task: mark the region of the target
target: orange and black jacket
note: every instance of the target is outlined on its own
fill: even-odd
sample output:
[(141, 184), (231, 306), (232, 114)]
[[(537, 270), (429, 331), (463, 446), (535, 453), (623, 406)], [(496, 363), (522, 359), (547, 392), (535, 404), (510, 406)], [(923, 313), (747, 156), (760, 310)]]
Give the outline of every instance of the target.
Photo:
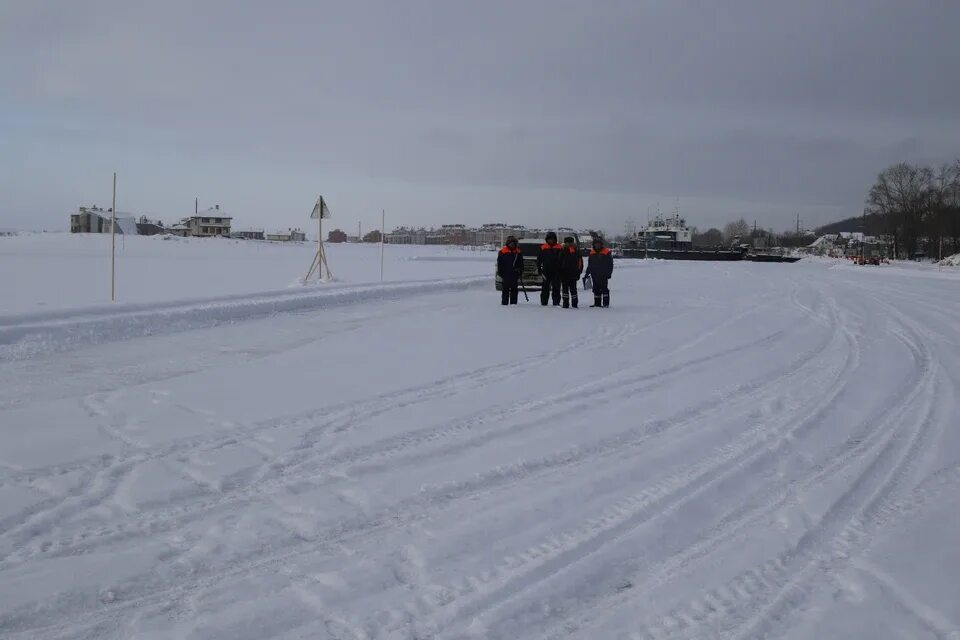
[(557, 243), (551, 245), (547, 243), (543, 243), (540, 248), (540, 252), (537, 259), (538, 270), (548, 279), (555, 278), (560, 276), (560, 256), (563, 246)]
[(511, 284), (517, 281), (523, 268), (523, 262), (522, 253), (519, 248), (511, 249), (505, 245), (499, 252), (497, 260), (497, 272), (503, 281)]
[(580, 275), (583, 271), (583, 263), (582, 258), (574, 245), (570, 247), (562, 247), (559, 256), (559, 274), (561, 278), (572, 280), (579, 279)]
[(590, 250), (586, 275), (592, 276), (595, 279), (608, 279), (612, 276), (613, 266), (613, 258), (609, 248), (602, 248), (599, 252), (593, 249)]

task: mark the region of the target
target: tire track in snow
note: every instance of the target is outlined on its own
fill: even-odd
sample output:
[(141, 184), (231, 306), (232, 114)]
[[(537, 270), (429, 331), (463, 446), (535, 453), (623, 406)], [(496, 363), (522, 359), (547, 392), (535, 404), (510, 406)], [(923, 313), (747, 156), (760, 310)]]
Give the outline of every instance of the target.
[[(252, 574), (293, 559), (300, 555), (316, 552), (318, 548), (326, 548), (405, 523), (411, 523), (429, 516), (426, 508), (434, 509), (451, 504), (463, 498), (477, 496), (495, 489), (512, 487), (516, 481), (567, 468), (572, 460), (562, 456), (530, 462), (526, 461), (507, 468), (500, 468), (487, 475), (453, 487), (442, 487), (386, 508), (380, 513), (370, 517), (343, 522), (314, 539), (292, 545), (275, 555), (261, 555), (259, 560), (249, 563), (241, 563), (231, 568), (212, 572), (208, 575), (199, 577), (187, 576), (182, 587), (163, 585), (153, 589), (146, 587), (142, 593), (132, 592), (123, 599), (106, 605), (98, 612), (85, 613), (70, 623), (75, 630), (77, 625), (94, 626), (129, 609), (153, 605), (178, 597), (177, 593), (192, 593), (227, 580)], [(28, 613), (12, 627), (23, 633), (50, 631), (50, 626), (33, 627)], [(793, 365), (802, 366), (830, 348), (832, 337), (821, 343), (815, 351), (797, 358)], [(772, 379), (767, 378), (755, 384), (753, 389), (740, 397), (746, 401), (761, 390)], [(728, 402), (730, 398), (717, 398), (702, 407), (702, 414), (708, 413), (712, 407)]]
[[(96, 455), (61, 464), (38, 468), (13, 470), (0, 478), (0, 487), (12, 484), (26, 484), (49, 477), (77, 471), (88, 471), (133, 460), (140, 462), (199, 449), (210, 451), (220, 447), (238, 444), (243, 438), (292, 427), (299, 427), (321, 418), (319, 425), (310, 432), (316, 434), (330, 429), (333, 422), (344, 423), (354, 414), (357, 421), (364, 419), (364, 411), (373, 406), (394, 405), (411, 406), (414, 402), (432, 400), (431, 391), (439, 395), (449, 391), (457, 392), (484, 386), (506, 374), (519, 375), (539, 366), (538, 359), (552, 355), (556, 350), (547, 349), (521, 361), (506, 364), (500, 363), (423, 384), (394, 391), (363, 400), (347, 402), (312, 410), (281, 420), (270, 420), (234, 428), (226, 433), (207, 434), (183, 438), (173, 442), (138, 448), (127, 456)], [(626, 337), (644, 332), (686, 314), (679, 314), (645, 325), (624, 324), (616, 331), (583, 337), (568, 344), (569, 348), (574, 350), (597, 346), (616, 345)], [(110, 391), (90, 395), (80, 400), (88, 412), (96, 412), (102, 417), (111, 417), (100, 399), (117, 393)]]
[[(360, 403), (344, 403), (332, 409), (312, 411), (287, 421), (262, 423), (249, 428), (231, 429), (229, 433), (185, 439), (126, 456), (102, 456), (52, 468), (16, 473), (13, 477), (21, 482), (28, 478), (28, 485), (46, 477), (77, 471), (88, 473), (90, 477), (115, 477), (114, 485), (99, 483), (93, 488), (82, 482), (63, 496), (43, 501), (0, 522), (0, 545), (13, 537), (12, 551), (0, 555), (0, 571), (4, 568), (18, 546), (68, 518), (100, 504), (111, 496), (126, 472), (131, 471), (135, 465), (186, 452), (209, 453), (228, 446), (244, 444), (244, 437), (260, 435), (279, 429), (313, 423), (318, 414), (326, 418), (306, 432), (312, 438), (326, 432), (342, 432), (363, 422), (392, 411), (482, 388), (506, 374), (519, 375), (539, 366), (539, 358), (535, 357), (507, 365), (497, 364), (422, 385), (384, 394)], [(601, 337), (599, 344), (620, 340), (624, 335), (641, 333), (669, 320), (669, 318), (647, 325), (625, 324)], [(571, 348), (593, 347), (598, 344), (597, 336), (588, 336), (572, 344)], [(300, 449), (299, 462), (308, 459), (319, 443), (314, 442), (311, 446)], [(63, 546), (47, 542), (38, 543), (41, 549), (51, 558), (49, 551)], [(216, 505), (223, 501), (223, 496), (235, 493), (245, 487), (233, 487), (215, 497)], [(75, 536), (86, 542), (98, 536), (87, 530), (82, 530)], [(414, 444), (399, 448), (388, 440), (388, 444), (396, 454)], [(449, 431), (449, 435), (463, 430), (443, 427), (432, 432)], [(273, 481), (272, 487), (281, 488), (291, 483)], [(8, 530), (3, 529), (4, 522), (18, 525)], [(332, 457), (324, 457), (319, 463), (329, 463)], [(354, 450), (342, 454), (349, 460)], [(541, 356), (551, 355), (552, 350), (546, 350)], [(152, 514), (141, 512), (141, 519)], [(96, 469), (89, 468), (91, 463), (98, 465)], [(101, 403), (95, 402), (92, 406), (99, 407)]]
[[(190, 352), (183, 361), (176, 362), (179, 368), (165, 369), (159, 372), (145, 373), (143, 363), (129, 364), (114, 362), (106, 366), (96, 357), (91, 357), (92, 349), (80, 354), (72, 353), (68, 355), (58, 354), (50, 358), (16, 362), (18, 376), (12, 389), (0, 389), (8, 395), (5, 401), (0, 394), (0, 412), (25, 407), (24, 400), (41, 401), (69, 400), (83, 395), (90, 396), (107, 393), (122, 385), (128, 388), (161, 383), (196, 373), (212, 366), (227, 366), (222, 356), (233, 356), (242, 364), (301, 349), (325, 341), (341, 339), (344, 335), (365, 329), (366, 323), (389, 317), (406, 316), (423, 312), (415, 307), (398, 307), (393, 304), (367, 308), (364, 315), (333, 320), (325, 319), (323, 333), (306, 337), (299, 333), (293, 340), (273, 340), (268, 348), (258, 347), (242, 349)], [(52, 389), (44, 385), (50, 374), (44, 365), (61, 366), (66, 359), (75, 370), (101, 369), (91, 372), (96, 380), (84, 380), (88, 385), (92, 382), (100, 386), (79, 392), (73, 379)], [(31, 398), (30, 394), (36, 388), (43, 388), (43, 393)], [(96, 355), (102, 355), (102, 350), (96, 350)], [(185, 358), (181, 352), (178, 357)]]
[(146, 336), (163, 335), (268, 317), (283, 313), (298, 313), (375, 300), (390, 300), (413, 295), (430, 295), (440, 292), (451, 292), (480, 287), (489, 281), (487, 277), (476, 276), (462, 278), (354, 285), (316, 290), (291, 289), (183, 302), (141, 303), (70, 310), (23, 314), (0, 317), (0, 361), (16, 361), (93, 345)]
[[(918, 454), (924, 435), (935, 422), (934, 398), (936, 394), (938, 367), (922, 341), (908, 329), (905, 334), (895, 335), (911, 354), (915, 363), (914, 375), (905, 392), (898, 394), (884, 412), (886, 416), (877, 430), (881, 436), (873, 448), (876, 454), (844, 492), (834, 502), (816, 525), (810, 529), (789, 549), (755, 568), (742, 573), (722, 586), (711, 589), (703, 596), (673, 610), (643, 631), (632, 636), (636, 640), (710, 636), (738, 638), (761, 637), (772, 632), (771, 627), (806, 600), (814, 574), (830, 571), (864, 545), (868, 531), (877, 524), (874, 513), (890, 513), (882, 507), (889, 502), (907, 467)], [(923, 418), (906, 439), (897, 437), (898, 426), (919, 402)]]
[[(494, 365), (439, 381), (382, 395), (361, 403), (344, 403), (333, 410), (311, 411), (295, 419), (277, 423), (267, 423), (210, 437), (190, 438), (125, 457), (99, 457), (100, 473), (112, 467), (121, 467), (129, 471), (134, 465), (188, 451), (206, 453), (231, 445), (243, 444), (242, 436), (254, 436), (291, 426), (310, 424), (317, 414), (327, 418), (308, 431), (311, 440), (324, 432), (340, 432), (391, 411), (481, 388), (506, 374), (519, 375), (540, 365), (536, 356), (508, 365)], [(14, 555), (16, 547), (45, 529), (52, 529), (55, 524), (95, 506), (111, 496), (110, 489), (102, 485), (98, 493), (85, 492), (85, 485), (81, 484), (61, 499), (42, 502), (32, 508), (19, 528), (20, 538), (13, 551), (0, 556), (0, 571)], [(279, 466), (283, 477), (270, 479), (263, 476), (256, 478), (262, 490), (253, 492), (243, 485), (230, 487), (205, 504), (207, 509), (226, 505), (225, 497), (246, 492), (246, 500), (295, 483), (297, 479), (287, 480), (286, 467), (308, 461), (319, 443), (315, 442), (295, 451), (292, 459)], [(640, 334), (672, 320), (673, 316), (645, 325), (626, 324), (600, 338), (587, 335), (570, 348), (594, 348), (599, 344), (616, 344), (627, 336)], [(483, 413), (480, 420), (474, 417), (453, 427), (446, 426), (425, 429), (419, 434), (425, 442), (438, 440), (490, 422), (490, 413)], [(733, 347), (645, 376), (642, 380), (650, 380), (729, 355), (743, 347)], [(588, 391), (610, 383), (606, 380), (627, 376), (669, 356), (672, 352), (667, 352), (587, 385), (578, 385), (577, 390)], [(66, 554), (72, 545), (63, 540), (58, 544), (39, 542), (47, 557), (52, 557), (56, 551)], [(361, 449), (361, 456), (356, 461), (389, 457), (377, 449), (383, 442), (378, 442)], [(417, 438), (398, 444), (390, 438), (385, 442), (394, 456), (419, 443)], [(564, 396), (576, 390), (567, 390), (553, 398), (537, 403), (537, 408), (567, 400)], [(94, 531), (82, 530), (76, 535), (85, 545), (99, 537)], [(77, 469), (90, 470), (80, 463), (55, 467), (52, 471), (58, 474)], [(715, 326), (701, 336), (702, 341), (731, 323), (726, 321)], [(357, 456), (355, 449), (338, 454), (347, 462)], [(760, 340), (764, 343), (772, 342), (783, 334), (783, 329)], [(758, 312), (763, 307), (753, 307), (736, 316), (742, 318)], [(324, 457), (312, 467), (338, 461), (337, 457)], [(17, 535), (16, 531), (0, 532), (0, 542)], [(31, 471), (21, 473), (34, 480), (46, 474)], [(157, 512), (140, 512), (140, 519), (150, 517)], [(516, 406), (497, 415), (514, 414)], [(110, 528), (99, 526), (94, 528), (103, 534)], [(330, 480), (330, 473), (321, 473), (319, 478)], [(115, 485), (119, 485), (123, 476), (117, 476)], [(139, 531), (135, 524), (130, 530), (135, 534)], [(25, 517), (22, 511), (17, 521)], [(543, 356), (554, 352), (548, 349)]]
[[(616, 397), (629, 398), (667, 383), (667, 376), (683, 373), (690, 367), (721, 359), (743, 348), (739, 345), (643, 376), (633, 376), (632, 372), (649, 363), (619, 371), (604, 378), (566, 390), (554, 396), (495, 411), (476, 414), (454, 424), (426, 428), (316, 459), (306, 454), (296, 456), (295, 462), (277, 466), (278, 475), (255, 478), (252, 484), (226, 487), (210, 500), (151, 511), (141, 511), (129, 526), (98, 526), (74, 532), (73, 540), (56, 543), (35, 541), (32, 551), (22, 546), (27, 540), (36, 539), (40, 531), (51, 528), (59, 521), (93, 507), (112, 495), (113, 487), (102, 485), (96, 494), (81, 492), (80, 498), (64, 506), (63, 512), (47, 511), (44, 519), (34, 517), (13, 533), (15, 550), (0, 558), (0, 571), (27, 561), (40, 553), (49, 558), (90, 551), (94, 545), (116, 542), (148, 532), (153, 534), (181, 526), (213, 511), (241, 506), (259, 498), (291, 487), (314, 488), (342, 480), (345, 474), (344, 465), (358, 466), (376, 461), (381, 464), (419, 446), (474, 432), (491, 423), (497, 424), (518, 413), (549, 409), (558, 416), (577, 408), (586, 408), (597, 399), (574, 399), (600, 392)], [(528, 471), (575, 462), (596, 451), (612, 450), (642, 436), (644, 440), (665, 430), (678, 416), (630, 431), (603, 442), (600, 446), (565, 452), (531, 462), (525, 461), (504, 467), (489, 476), (503, 475), (502, 469), (524, 468)], [(452, 453), (458, 449), (482, 444), (495, 436), (544, 426), (543, 415), (536, 419), (518, 424), (514, 422), (481, 433), (471, 442), (449, 445), (442, 453)], [(363, 417), (368, 419), (408, 405), (396, 398), (388, 402), (374, 402)], [(325, 429), (356, 424), (359, 412), (349, 408), (345, 418), (325, 422)], [(800, 367), (827, 348), (825, 342), (798, 359)], [(750, 344), (763, 347), (783, 335), (782, 330)], [(437, 385), (417, 389), (427, 392), (418, 401), (436, 399)], [(694, 411), (694, 415), (702, 415), (725, 400), (717, 399)], [(406, 461), (410, 464), (438, 453), (432, 449)], [(775, 382), (767, 377), (750, 383), (754, 388)], [(493, 376), (503, 375), (503, 367), (491, 367)], [(129, 472), (132, 462), (126, 461), (120, 465)], [(535, 365), (517, 364), (517, 370)], [(117, 475), (116, 485), (123, 476)]]
[[(844, 469), (870, 448), (871, 436), (876, 435), (870, 424), (871, 420), (865, 420), (861, 432), (847, 438), (829, 457), (829, 463), (815, 465), (813, 474), (793, 480), (771, 492), (775, 496), (767, 500), (737, 508), (728, 514), (703, 537), (674, 553), (656, 566), (653, 575), (649, 566), (642, 571), (618, 581), (622, 584), (629, 584), (628, 589), (618, 589), (615, 598), (608, 597), (590, 604), (589, 610), (609, 610), (628, 603), (658, 589), (661, 583), (671, 579), (695, 561), (706, 558), (724, 542), (770, 515), (807, 487), (821, 483), (828, 477)], [(860, 349), (853, 333), (842, 327), (838, 321), (830, 321), (830, 315), (822, 315), (805, 306), (799, 305), (818, 321), (834, 328), (845, 336), (850, 354), (845, 365), (849, 371), (855, 370), (860, 364)], [(571, 629), (583, 627), (585, 611), (579, 609), (576, 622), (569, 617), (553, 627), (560, 629), (547, 633), (544, 637), (558, 638), (567, 635)], [(817, 415), (825, 414), (844, 392), (842, 388), (831, 386), (832, 392), (818, 408)], [(775, 446), (778, 450), (791, 446), (796, 441), (789, 435)], [(830, 307), (835, 317), (839, 317), (840, 312), (835, 304)], [(850, 382), (850, 376), (842, 377), (844, 386)], [(758, 500), (752, 497), (751, 504)]]
[[(894, 332), (895, 336), (912, 351), (915, 362), (923, 373), (909, 400), (897, 409), (898, 418), (890, 417), (887, 442), (867, 471), (858, 477), (853, 488), (834, 505), (833, 510), (845, 500), (850, 501), (850, 493), (864, 483), (867, 472), (882, 476), (878, 487), (872, 490), (862, 505), (851, 504), (853, 512), (837, 534), (830, 539), (823, 530), (817, 533), (824, 551), (811, 557), (802, 570), (792, 575), (773, 600), (750, 618), (735, 637), (744, 638), (762, 636), (779, 627), (786, 618), (810, 596), (816, 577), (835, 574), (839, 566), (847, 564), (858, 551), (866, 547), (881, 524), (887, 524), (891, 514), (903, 510), (895, 506), (906, 477), (920, 457), (925, 446), (929, 446), (931, 438), (943, 423), (940, 417), (943, 394), (938, 392), (942, 382), (942, 368), (916, 324), (892, 305), (875, 298), (894, 316), (899, 318), (904, 332)], [(910, 422), (914, 402), (920, 403), (916, 425), (905, 438), (898, 435), (899, 427)]]
[[(346, 402), (319, 410), (314, 410), (280, 421), (273, 420), (230, 429), (227, 433), (206, 434), (149, 447), (139, 448), (127, 455), (97, 455), (67, 463), (34, 469), (14, 471), (6, 475), (0, 483), (0, 488), (9, 485), (33, 486), (36, 482), (74, 472), (83, 472), (91, 475), (107, 471), (112, 467), (127, 467), (187, 452), (209, 453), (228, 446), (244, 444), (245, 439), (288, 428), (313, 425), (307, 433), (316, 436), (328, 431), (341, 432), (352, 425), (395, 410), (481, 388), (507, 374), (519, 375), (536, 367), (538, 356), (506, 365), (498, 364), (376, 396), (360, 402)], [(10, 521), (21, 521), (47, 513), (67, 500), (84, 497), (84, 482), (78, 487), (57, 499), (51, 499), (10, 517)], [(116, 391), (86, 397), (82, 402), (89, 414), (113, 419), (102, 399), (119, 395)], [(664, 322), (659, 321), (645, 326), (626, 325), (601, 337), (601, 344), (607, 340), (617, 340), (625, 333), (643, 331)], [(572, 343), (571, 348), (578, 349), (598, 343), (594, 335)], [(0, 521), (0, 541), (9, 533)], [(545, 350), (538, 357), (550, 355), (553, 350)]]
[(881, 588), (886, 596), (892, 599), (895, 606), (915, 620), (935, 637), (939, 639), (950, 640), (960, 640), (960, 624), (953, 622), (945, 615), (920, 600), (901, 585), (893, 578), (871, 563), (861, 559), (851, 563), (860, 575), (865, 577)]
[[(554, 354), (555, 349), (547, 349), (521, 362), (506, 365), (498, 364), (408, 389), (404, 389), (357, 402), (348, 402), (307, 412), (282, 421), (269, 421), (235, 428), (226, 433), (183, 438), (174, 442), (140, 448), (128, 456), (99, 455), (47, 467), (13, 471), (0, 477), (0, 485), (29, 483), (40, 479), (77, 471), (87, 471), (130, 460), (143, 461), (201, 448), (208, 450), (235, 444), (244, 437), (293, 426), (300, 426), (305, 422), (330, 414), (348, 413), (350, 409), (361, 409), (372, 404), (401, 401), (404, 394), (440, 389), (444, 385), (480, 376), (475, 386), (481, 386), (506, 373), (516, 375), (540, 365), (535, 360)], [(595, 335), (585, 336), (565, 346), (570, 349), (594, 348), (598, 346), (621, 346), (626, 339), (698, 311), (695, 307), (645, 325), (626, 324), (615, 331)], [(721, 330), (773, 305), (774, 301), (751, 307), (702, 332), (695, 340), (679, 347), (676, 351), (686, 351), (707, 340)], [(88, 404), (99, 403), (99, 399), (115, 391), (92, 394), (82, 401)], [(642, 367), (670, 356), (674, 352), (665, 352), (645, 361)], [(156, 379), (136, 381), (138, 386)], [(192, 369), (185, 374), (196, 372)], [(175, 375), (163, 379), (179, 377)]]
[[(313, 423), (317, 415), (323, 415), (324, 419), (311, 431), (337, 430), (339, 425), (352, 424), (361, 416), (368, 419), (397, 408), (410, 406), (484, 386), (491, 380), (503, 375), (504, 368), (497, 364), (457, 376), (377, 396), (362, 403), (346, 403), (321, 411), (315, 411), (286, 421), (262, 423), (248, 428), (233, 429), (229, 432), (183, 439), (123, 456), (103, 455), (49, 468), (17, 472), (8, 476), (8, 482), (30, 486), (39, 480), (78, 471), (94, 478), (112, 474), (116, 481), (113, 485), (101, 483), (92, 486), (83, 481), (60, 497), (45, 500), (0, 522), (0, 545), (9, 543), (13, 551), (0, 555), (0, 569), (4, 568), (5, 562), (17, 548), (72, 516), (98, 505), (111, 496), (125, 473), (139, 464), (188, 452), (210, 453), (222, 448), (243, 443), (244, 438), (286, 428)], [(77, 536), (86, 539), (92, 534), (82, 530)], [(521, 362), (514, 365), (518, 370), (531, 364)]]
[[(809, 413), (799, 410), (772, 429), (767, 425), (758, 425), (740, 435), (735, 441), (717, 448), (707, 457), (636, 494), (614, 504), (597, 517), (588, 520), (574, 530), (551, 536), (517, 556), (507, 558), (493, 569), (479, 576), (470, 576), (458, 584), (435, 588), (444, 596), (431, 602), (422, 599), (410, 605), (416, 619), (421, 621), (416, 632), (425, 634), (468, 632), (464, 628), (476, 624), (476, 618), (581, 561), (640, 526), (678, 507), (731, 474), (753, 469), (756, 458), (774, 456), (785, 442), (804, 430), (818, 427), (817, 419), (827, 410), (822, 405), (821, 390), (817, 390), (806, 402), (812, 407), (820, 407)], [(831, 401), (841, 394), (859, 360), (856, 350), (848, 348), (834, 378), (823, 381), (825, 389), (832, 389)], [(823, 351), (832, 351), (838, 338), (849, 338), (836, 329), (823, 347)], [(801, 368), (776, 381), (783, 386), (793, 377), (806, 378), (809, 374)], [(736, 398), (737, 404), (756, 400), (753, 393)], [(768, 430), (779, 435), (778, 444), (770, 446)], [(432, 614), (435, 619), (424, 622), (423, 618)]]

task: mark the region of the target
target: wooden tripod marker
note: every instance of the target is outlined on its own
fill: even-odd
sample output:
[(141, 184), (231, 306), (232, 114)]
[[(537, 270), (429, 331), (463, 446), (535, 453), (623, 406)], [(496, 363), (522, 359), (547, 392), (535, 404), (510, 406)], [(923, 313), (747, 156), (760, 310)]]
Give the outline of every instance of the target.
[(326, 269), (327, 279), (332, 278), (332, 274), (328, 265), (324, 246), (322, 238), (322, 219), (332, 217), (322, 196), (319, 196), (310, 217), (318, 219), (318, 245), (317, 250), (304, 281), (308, 281), (316, 271), (319, 280), (323, 280), (323, 273)]
[(316, 271), (318, 275), (318, 279), (323, 280), (323, 270), (326, 270), (328, 280), (332, 275), (328, 265), (325, 253), (325, 249), (321, 241), (305, 278), (305, 280), (309, 280)]

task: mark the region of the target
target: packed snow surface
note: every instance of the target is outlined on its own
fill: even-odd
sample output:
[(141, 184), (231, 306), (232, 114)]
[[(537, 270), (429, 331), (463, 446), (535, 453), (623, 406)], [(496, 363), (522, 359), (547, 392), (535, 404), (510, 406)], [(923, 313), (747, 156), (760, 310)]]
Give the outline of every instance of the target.
[[(237, 258), (234, 275), (276, 267), (275, 277), (256, 281), (273, 292), (241, 296), (243, 284), (226, 278), (219, 299), (176, 302), (157, 295), (108, 308), (75, 292), (38, 309), (36, 292), (5, 293), (20, 302), (0, 323), (0, 638), (362, 639), (443, 638), (959, 638), (960, 625), (960, 414), (955, 397), (960, 375), (960, 280), (956, 273), (859, 267), (815, 260), (791, 264), (617, 261), (610, 309), (576, 309), (541, 308), (536, 299), (503, 309), (492, 284), (492, 256), (411, 248), (390, 258), (398, 276), (380, 285), (378, 253), (344, 246), (332, 263), (340, 283), (284, 289), (300, 271)], [(157, 269), (186, 270), (184, 266), (156, 258)], [(75, 274), (61, 255), (64, 279)]]
[[(285, 243), (207, 238), (182, 238), (170, 236), (116, 236), (116, 297), (122, 303), (153, 303), (258, 293), (297, 285), (306, 274), (316, 250), (316, 243)], [(105, 234), (27, 233), (0, 239), (0, 274), (13, 276), (0, 278), (0, 314), (34, 312), (111, 303), (111, 235)], [(389, 281), (492, 274), (491, 253), (443, 247), (389, 246), (385, 252), (384, 279)], [(378, 244), (348, 245), (326, 243), (326, 249), (334, 280), (355, 283), (380, 281), (380, 249)]]

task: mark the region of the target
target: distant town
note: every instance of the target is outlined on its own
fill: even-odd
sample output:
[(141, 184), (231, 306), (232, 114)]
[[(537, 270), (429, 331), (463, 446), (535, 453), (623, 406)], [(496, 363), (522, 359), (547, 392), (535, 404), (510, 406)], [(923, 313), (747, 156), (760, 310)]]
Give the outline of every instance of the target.
[[(676, 222), (694, 237), (717, 245), (741, 243), (757, 249), (764, 249), (774, 245), (791, 245), (797, 253), (843, 257), (865, 252), (869, 255), (889, 257), (889, 243), (860, 232), (840, 232), (818, 235), (808, 231), (798, 231), (792, 242), (784, 242), (787, 238), (772, 238), (773, 233), (760, 229), (750, 230), (742, 220), (731, 224), (723, 231), (716, 230), (702, 234), (686, 227), (682, 218)], [(262, 229), (233, 229), (233, 217), (215, 205), (207, 209), (182, 218), (172, 225), (165, 225), (162, 221), (118, 211), (116, 216), (117, 234), (150, 236), (163, 234), (182, 237), (224, 238), (276, 242), (306, 242), (306, 233), (299, 228), (268, 232)], [(386, 234), (383, 240), (386, 244), (405, 245), (500, 246), (508, 235), (522, 238), (542, 238), (548, 230), (497, 222), (474, 227), (463, 224), (445, 224), (437, 228), (423, 228), (399, 227)], [(111, 233), (114, 218), (112, 210), (94, 206), (81, 208), (69, 218), (71, 233)], [(380, 242), (380, 230), (371, 230), (364, 235), (359, 227), (355, 236), (336, 228), (328, 232), (326, 242), (337, 243)], [(611, 239), (611, 245), (616, 247), (635, 238), (638, 234), (629, 225), (624, 234)], [(590, 237), (598, 232), (562, 227), (552, 230), (561, 235), (567, 233)]]
[[(183, 237), (218, 237), (251, 240), (260, 240), (280, 242), (302, 242), (306, 240), (306, 233), (299, 228), (268, 232), (263, 229), (244, 229), (236, 230), (232, 228), (233, 217), (221, 210), (219, 204), (202, 211), (195, 211), (194, 215), (182, 218), (172, 225), (166, 225), (160, 220), (151, 219), (145, 216), (138, 217), (128, 212), (117, 212), (115, 217), (116, 221), (116, 233), (130, 235), (143, 235), (147, 236), (164, 234)], [(104, 209), (96, 206), (88, 207), (81, 207), (70, 216), (70, 232), (75, 233), (112, 233), (114, 216), (112, 209)]]
[[(628, 221), (622, 234), (604, 235), (608, 246), (623, 257), (674, 257), (705, 259), (726, 259), (733, 255), (767, 260), (776, 257), (811, 255), (854, 258), (873, 264), (889, 259), (960, 261), (960, 161), (939, 167), (899, 163), (882, 171), (868, 193), (863, 213), (811, 230), (803, 227), (798, 213), (794, 230), (778, 233), (741, 218), (720, 228), (699, 229), (682, 218), (677, 209), (670, 217), (658, 215), (640, 230)], [(522, 239), (543, 238), (547, 230), (497, 222), (474, 226), (446, 223), (437, 228), (396, 227), (382, 237), (379, 228), (364, 233), (358, 224), (356, 236), (336, 227), (326, 233), (326, 242), (381, 242), (399, 245), (443, 245), (473, 247), (497, 247), (510, 235)], [(299, 227), (284, 230), (234, 229), (233, 218), (218, 205), (200, 211), (195, 200), (195, 213), (167, 226), (162, 221), (123, 212), (116, 213), (116, 233), (136, 235), (166, 234), (187, 237), (211, 237), (280, 242), (306, 242), (307, 234)], [(69, 217), (72, 233), (111, 233), (114, 222), (112, 210), (95, 207), (81, 207)], [(596, 230), (558, 227), (548, 230), (585, 238), (598, 236)]]
[[(234, 229), (232, 216), (216, 205), (202, 211), (196, 211), (194, 215), (182, 218), (169, 226), (161, 220), (119, 211), (116, 215), (116, 233), (131, 235), (159, 235), (164, 234), (185, 237), (216, 237), (236, 239), (288, 242), (303, 242), (307, 240), (306, 232), (298, 228), (269, 232), (262, 229)], [(460, 224), (445, 224), (438, 228), (417, 228), (399, 227), (385, 235), (384, 242), (391, 244), (444, 245), (476, 246), (502, 244), (506, 237), (513, 235), (519, 238), (542, 237), (546, 230), (502, 223), (489, 223), (476, 228)], [(112, 209), (92, 206), (80, 208), (70, 216), (70, 229), (72, 233), (111, 233), (114, 218)], [(381, 230), (372, 230), (365, 234), (358, 227), (356, 235), (350, 235), (339, 229), (330, 230), (325, 241), (334, 243), (353, 242), (380, 242)], [(568, 228), (553, 229), (559, 233), (589, 233)]]

